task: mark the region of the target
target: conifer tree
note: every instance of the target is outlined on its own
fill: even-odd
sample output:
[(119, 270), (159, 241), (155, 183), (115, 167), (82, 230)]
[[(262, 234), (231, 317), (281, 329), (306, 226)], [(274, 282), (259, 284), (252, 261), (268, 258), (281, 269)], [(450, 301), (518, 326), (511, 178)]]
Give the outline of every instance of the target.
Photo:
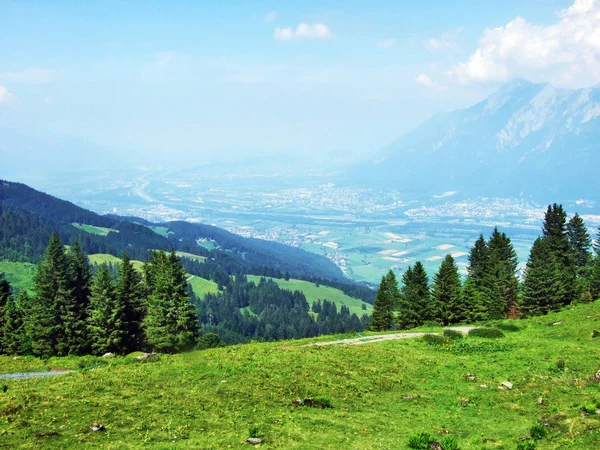
[[(119, 305), (123, 305), (123, 326), (125, 333), (125, 352), (129, 352), (140, 350), (144, 342), (143, 320), (146, 312), (146, 307), (145, 294), (142, 289), (141, 282), (141, 277), (134, 267), (127, 252), (126, 251), (123, 255), (120, 267), (120, 274), (117, 286), (117, 293)], [(146, 281), (149, 285), (151, 290), (152, 282), (152, 276), (147, 274)], [(146, 264), (146, 269), (150, 265)]]
[(368, 328), (373, 331), (384, 331), (392, 329), (393, 325), (394, 315), (393, 311), (398, 302), (400, 294), (399, 294), (397, 282), (395, 275), (391, 269), (387, 274), (383, 276), (377, 294), (373, 307), (373, 311), (371, 321)]
[(460, 277), (457, 266), (452, 256), (448, 254), (440, 266), (439, 270), (434, 277), (432, 289), (432, 295), (435, 313), (434, 316), (445, 325), (459, 322), (467, 318), (467, 313), (465, 305), (462, 298), (462, 289)]
[(7, 302), (5, 306), (2, 324), (2, 328), (0, 331), (0, 353), (11, 355), (23, 354), (25, 341), (22, 311), (18, 306), (18, 303), (25, 303), (27, 294), (23, 291), (20, 292), (17, 300), (12, 296), (8, 297)]
[(488, 317), (491, 319), (500, 319), (506, 316), (507, 312), (517, 304), (518, 288), (518, 281), (516, 273), (518, 264), (518, 258), (510, 239), (505, 233), (500, 233), (496, 227), (493, 231), (487, 244), (488, 256), (488, 260), (486, 270), (486, 282), (488, 290), (488, 295), (491, 295), (490, 302), (488, 308)]
[(564, 290), (564, 282), (560, 262), (552, 251), (551, 243), (545, 238), (538, 238), (534, 243), (532, 247), (525, 271), (523, 286), (523, 291), (520, 308), (521, 313), (525, 316), (545, 314), (551, 311), (558, 311), (563, 304), (565, 295)]
[(562, 304), (566, 305), (575, 299), (576, 287), (575, 285), (576, 277), (575, 265), (573, 261), (573, 255), (567, 234), (566, 217), (566, 213), (561, 205), (555, 204), (547, 207), (543, 227), (543, 238), (547, 240), (548, 250), (553, 254), (559, 265), (559, 271), (561, 282), (561, 288), (560, 290), (563, 294)]
[(62, 318), (69, 318), (71, 311), (70, 307), (73, 303), (73, 294), (69, 278), (69, 266), (64, 247), (57, 234), (53, 233), (51, 237), (43, 259), (38, 266), (34, 281), (34, 287), (35, 297), (27, 321), (26, 328), (31, 339), (32, 351), (34, 355), (42, 357), (61, 356), (68, 354), (68, 342)]
[(151, 264), (154, 281), (154, 285), (149, 299), (148, 310), (144, 321), (148, 345), (155, 351), (171, 353), (192, 348), (197, 343), (198, 335), (198, 318), (196, 313), (187, 293), (187, 285), (185, 273), (174, 250), (169, 256), (163, 251), (153, 252)]
[[(4, 278), (4, 274), (0, 272), (0, 345), (3, 338), (3, 329), (5, 312), (10, 299), (12, 298), (12, 288), (9, 282)], [(0, 349), (0, 353), (2, 353), (1, 348)]]
[(466, 312), (466, 317), (469, 321), (486, 320), (489, 318), (489, 309), (493, 299), (493, 291), (495, 287), (495, 281), (491, 276), (489, 264), (489, 256), (488, 245), (483, 236), (481, 234), (470, 250), (468, 258), (469, 264), (467, 268), (467, 277), (465, 281), (463, 296)]
[(400, 299), (397, 320), (398, 328), (403, 329), (411, 328), (420, 325), (426, 320), (432, 320), (431, 313), (431, 299), (428, 276), (421, 262), (417, 261), (414, 266), (414, 268), (409, 266), (402, 279), (403, 285), (400, 291)]
[(100, 266), (93, 283), (90, 301), (89, 315), (87, 319), (88, 332), (90, 337), (91, 351), (96, 354), (103, 354), (108, 352), (117, 353), (121, 353), (127, 350), (125, 341), (126, 335), (126, 331), (123, 322), (124, 306), (121, 302), (121, 298), (118, 294), (108, 267), (105, 263)]
[(75, 354), (79, 355), (88, 353), (90, 348), (89, 338), (87, 334), (87, 323), (92, 275), (87, 256), (82, 250), (78, 241), (75, 241), (68, 254), (69, 268), (69, 281), (72, 293), (72, 296), (68, 297), (69, 303), (65, 304), (61, 318), (64, 325), (69, 354)]
[(580, 300), (585, 300), (591, 298), (590, 287), (590, 278), (593, 258), (591, 253), (592, 241), (586, 228), (583, 220), (577, 213), (567, 222), (567, 234), (572, 254), (572, 263), (574, 267), (576, 279), (576, 288), (575, 299)]

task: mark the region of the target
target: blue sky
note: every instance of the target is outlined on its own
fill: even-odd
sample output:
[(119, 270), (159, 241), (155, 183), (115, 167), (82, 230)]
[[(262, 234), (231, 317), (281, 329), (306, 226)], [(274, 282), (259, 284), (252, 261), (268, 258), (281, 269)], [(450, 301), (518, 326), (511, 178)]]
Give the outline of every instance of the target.
[[(314, 157), (363, 157), (381, 148), (435, 113), (467, 106), (485, 97), (501, 84), (517, 76), (570, 88), (587, 87), (600, 81), (600, 0), (550, 1), (440, 1), (418, 2), (392, 1), (245, 1), (145, 1), (134, 2), (84, 1), (0, 1), (0, 131), (35, 137), (37, 145), (50, 140), (61, 157), (60, 141), (67, 146), (81, 141), (94, 148), (146, 155), (149, 163), (168, 153), (195, 163), (272, 154)], [(3, 145), (2, 152), (17, 151), (18, 145)]]

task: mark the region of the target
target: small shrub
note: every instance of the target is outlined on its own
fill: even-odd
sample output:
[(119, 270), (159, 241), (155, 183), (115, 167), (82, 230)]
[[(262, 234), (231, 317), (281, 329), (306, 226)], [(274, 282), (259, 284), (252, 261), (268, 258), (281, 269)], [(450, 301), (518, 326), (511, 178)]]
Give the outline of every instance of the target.
[(582, 404), (580, 408), (581, 410), (582, 411), (589, 414), (592, 414), (596, 412), (596, 405), (592, 403), (584, 403), (586, 404)]
[(501, 330), (509, 332), (517, 332), (521, 330), (521, 328), (514, 324), (510, 323), (499, 323), (495, 325), (495, 327)]
[(493, 328), (476, 328), (469, 331), (469, 336), (472, 336), (492, 339), (496, 339), (504, 337), (504, 333), (501, 330)]
[(555, 363), (557, 369), (561, 371), (565, 369), (566, 365), (564, 359), (558, 359)]
[(535, 450), (537, 446), (535, 441), (533, 440), (527, 440), (525, 441), (521, 441), (517, 443), (517, 445), (516, 450)]
[(248, 437), (253, 438), (259, 438), (262, 436), (262, 432), (259, 426), (255, 425), (251, 425), (248, 430)]
[(530, 428), (529, 432), (529, 436), (534, 440), (541, 440), (547, 433), (547, 428), (542, 424), (536, 424)]
[(447, 436), (445, 437), (444, 437), (441, 443), (442, 450), (460, 450), (460, 448), (458, 444), (458, 440), (453, 436)]
[(438, 322), (430, 320), (427, 320), (423, 322), (423, 326), (428, 327), (440, 327), (440, 325)]
[(458, 340), (463, 338), (463, 334), (461, 332), (454, 330), (450, 329), (446, 329), (443, 331), (443, 335), (448, 338), (454, 340)]
[(451, 345), (452, 344), (452, 340), (445, 336), (439, 335), (429, 334), (427, 334), (423, 336), (423, 340), (430, 345), (439, 346)]
[(424, 432), (417, 432), (409, 437), (408, 442), (408, 448), (416, 450), (430, 450), (430, 443), (434, 441), (433, 437), (430, 433)]
[(456, 355), (467, 354), (481, 354), (512, 351), (513, 347), (512, 345), (498, 342), (478, 342), (472, 343), (464, 341), (461, 341), (448, 348), (451, 351)]

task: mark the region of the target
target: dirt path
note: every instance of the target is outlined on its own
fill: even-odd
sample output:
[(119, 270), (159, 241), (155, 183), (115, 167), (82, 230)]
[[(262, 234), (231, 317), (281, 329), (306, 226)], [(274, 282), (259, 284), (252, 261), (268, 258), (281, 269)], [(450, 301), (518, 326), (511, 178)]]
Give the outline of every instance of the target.
[[(384, 341), (414, 338), (423, 336), (429, 334), (437, 335), (441, 333), (433, 332), (415, 332), (413, 333), (407, 332), (405, 333), (400, 333), (381, 335), (360, 337), (356, 338), (312, 343), (304, 345), (304, 347), (309, 346), (316, 346), (337, 345), (341, 344), (352, 345), (364, 344)], [(476, 327), (464, 326), (459, 327), (449, 327), (444, 329), (454, 330), (466, 334)]]

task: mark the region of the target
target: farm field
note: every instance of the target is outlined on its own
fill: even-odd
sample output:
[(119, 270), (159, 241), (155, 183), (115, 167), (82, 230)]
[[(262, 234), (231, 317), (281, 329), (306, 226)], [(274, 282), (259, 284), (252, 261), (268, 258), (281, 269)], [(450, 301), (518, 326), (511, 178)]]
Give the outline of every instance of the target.
[(118, 232), (118, 230), (116, 230), (109, 228), (100, 227), (89, 225), (77, 223), (73, 223), (72, 225), (76, 228), (77, 228), (88, 233), (95, 234), (102, 236), (105, 236), (109, 234), (107, 233), (114, 232)]
[[(310, 305), (318, 300), (327, 300), (336, 303), (338, 311), (342, 304), (348, 307), (351, 314), (354, 313), (359, 316), (372, 313), (373, 306), (360, 300), (349, 296), (340, 290), (332, 287), (321, 285), (318, 286), (314, 283), (306, 281), (293, 279), (287, 280), (283, 279), (271, 278), (280, 288), (293, 291), (297, 290), (302, 291)], [(261, 277), (249, 275), (247, 277), (249, 281), (259, 282)], [(362, 309), (363, 303), (366, 309)]]
[[(120, 264), (122, 259), (113, 255), (107, 254), (91, 254), (87, 256), (90, 264), (101, 264), (105, 263), (110, 264)], [(135, 269), (142, 272), (144, 263), (142, 261), (132, 260), (131, 261)]]
[[(537, 450), (600, 448), (600, 384), (593, 379), (598, 367), (597, 343), (590, 333), (600, 327), (600, 301), (540, 317), (512, 321), (503, 338), (492, 340), (468, 336), (443, 346), (432, 345), (419, 338), (376, 342), (360, 345), (309, 346), (305, 344), (354, 337), (342, 335), (272, 343), (254, 343), (174, 355), (160, 355), (145, 363), (126, 355), (110, 359), (95, 357), (69, 357), (44, 360), (28, 357), (0, 356), (2, 372), (42, 371), (62, 368), (73, 372), (55, 377), (0, 380), (0, 443), (7, 448), (106, 448), (110, 449), (147, 448), (246, 448), (245, 439), (256, 436), (263, 440), (260, 449), (355, 448), (359, 449), (408, 448), (408, 439), (419, 432), (429, 433), (436, 442), (454, 438), (461, 450), (516, 449), (518, 443), (535, 437)], [(91, 432), (91, 425), (100, 423), (105, 432)]]
[(195, 295), (200, 299), (204, 298), (205, 294), (211, 293), (215, 294), (219, 292), (217, 283), (197, 276), (189, 276), (187, 281), (193, 290)]

